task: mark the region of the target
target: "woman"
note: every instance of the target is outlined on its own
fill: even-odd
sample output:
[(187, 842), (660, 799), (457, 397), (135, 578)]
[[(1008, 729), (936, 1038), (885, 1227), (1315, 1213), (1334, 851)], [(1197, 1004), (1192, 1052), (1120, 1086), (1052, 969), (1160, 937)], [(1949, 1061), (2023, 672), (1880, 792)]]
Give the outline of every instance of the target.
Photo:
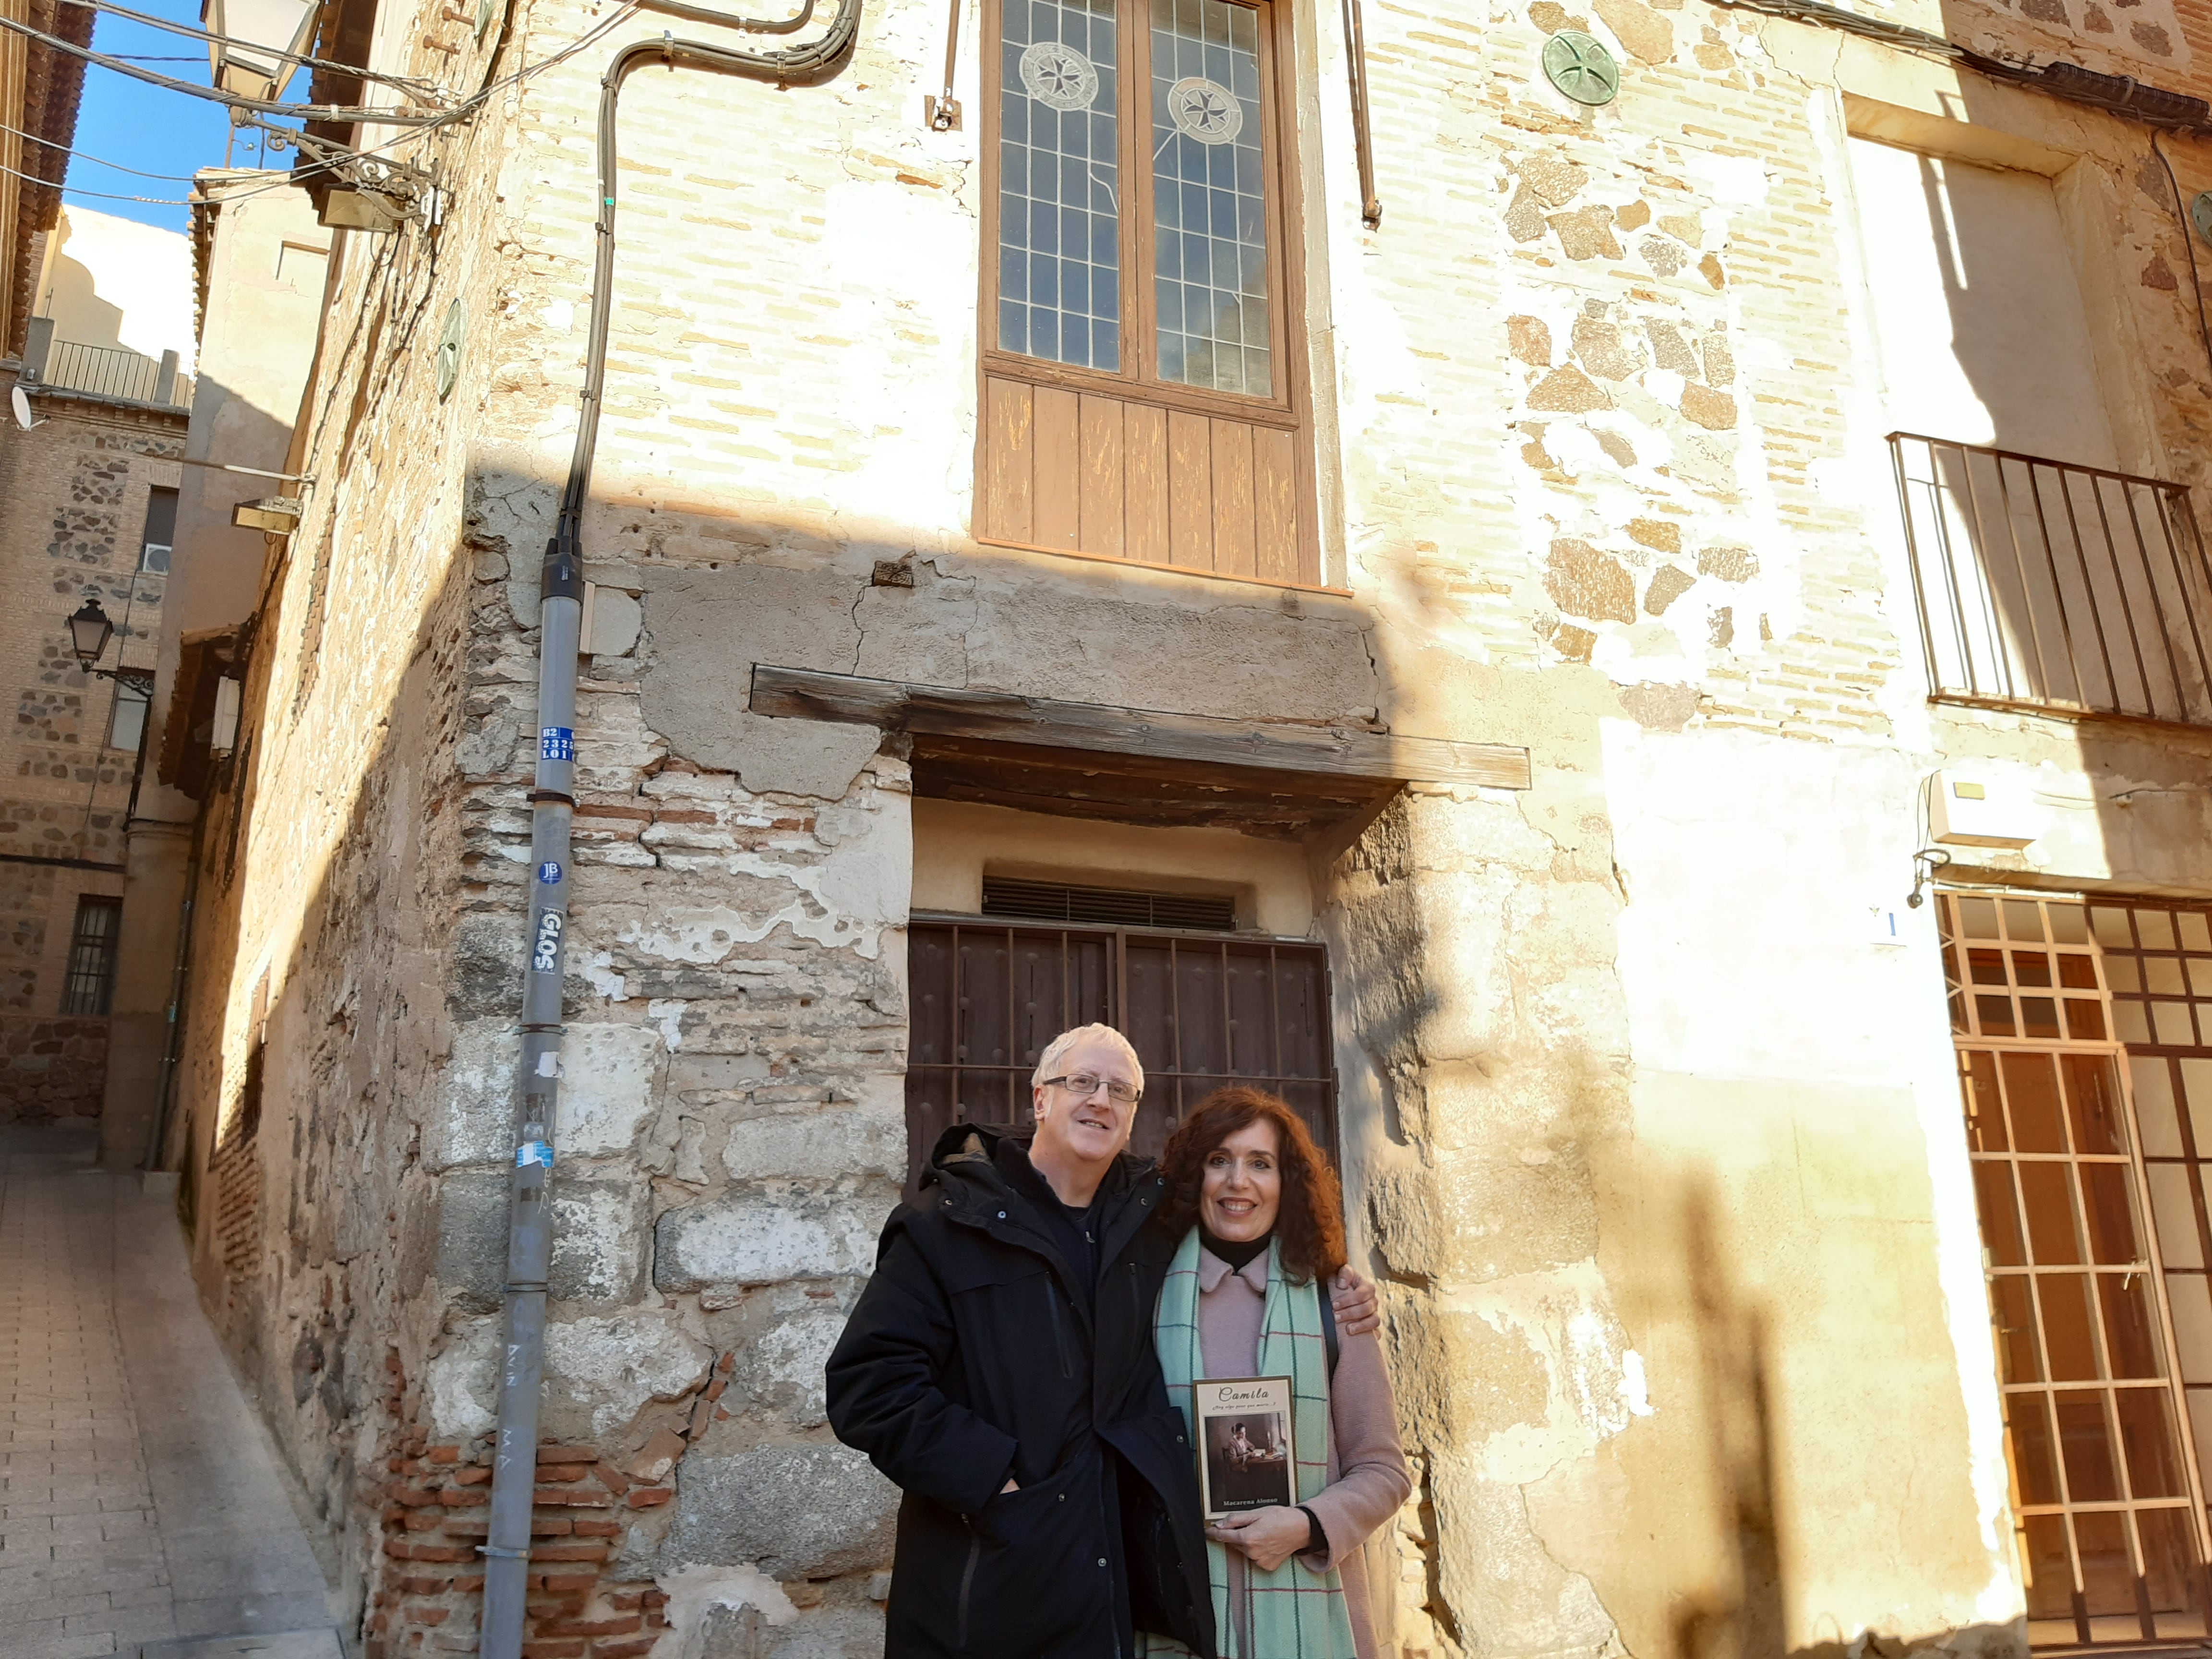
[[(1171, 1136), (1160, 1166), (1168, 1188), (1158, 1222), (1182, 1237), (1156, 1315), (1156, 1342), (1170, 1395), (1189, 1419), (1192, 1382), (1200, 1378), (1290, 1375), (1294, 1379), (1293, 1447), (1298, 1507), (1273, 1506), (1232, 1516), (1206, 1528), (1222, 1659), (1382, 1659), (1360, 1546), (1401, 1509), (1412, 1487), (1379, 1345), (1373, 1334), (1341, 1338), (1332, 1371), (1319, 1289), (1346, 1261), (1338, 1180), (1299, 1117), (1277, 1096), (1237, 1086), (1211, 1094)], [(1179, 1643), (1148, 1635), (1141, 1644), (1148, 1655), (1188, 1653)]]

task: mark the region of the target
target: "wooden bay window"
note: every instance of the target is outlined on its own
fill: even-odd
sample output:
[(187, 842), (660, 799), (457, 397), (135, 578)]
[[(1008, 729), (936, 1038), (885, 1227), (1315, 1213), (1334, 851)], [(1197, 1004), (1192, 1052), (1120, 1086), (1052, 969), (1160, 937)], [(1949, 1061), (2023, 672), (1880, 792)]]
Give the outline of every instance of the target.
[(1293, 320), (1297, 314), (1289, 113), (1278, 82), (1291, 58), (1288, 16), (1266, 0), (986, 0), (987, 56), (984, 244), (976, 534), (984, 541), (1303, 585), (1322, 583), (1306, 433), (1306, 390)]

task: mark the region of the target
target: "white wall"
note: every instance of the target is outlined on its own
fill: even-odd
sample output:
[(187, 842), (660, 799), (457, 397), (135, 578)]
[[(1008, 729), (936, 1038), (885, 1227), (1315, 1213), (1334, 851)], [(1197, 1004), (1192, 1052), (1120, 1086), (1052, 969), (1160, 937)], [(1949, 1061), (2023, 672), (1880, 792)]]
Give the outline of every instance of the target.
[(2050, 180), (2039, 174), (1976, 166), (1853, 137), (1847, 148), (1883, 379), (1883, 403), (1893, 428), (2092, 465), (2117, 467), (2119, 463), (2095, 374), (2085, 308)]
[(169, 349), (179, 352), (184, 372), (193, 372), (196, 352), (192, 269), (188, 240), (184, 235), (70, 205), (63, 208), (59, 226), (49, 240), (33, 314), (55, 319), (57, 339), (105, 347), (120, 346), (156, 359)]

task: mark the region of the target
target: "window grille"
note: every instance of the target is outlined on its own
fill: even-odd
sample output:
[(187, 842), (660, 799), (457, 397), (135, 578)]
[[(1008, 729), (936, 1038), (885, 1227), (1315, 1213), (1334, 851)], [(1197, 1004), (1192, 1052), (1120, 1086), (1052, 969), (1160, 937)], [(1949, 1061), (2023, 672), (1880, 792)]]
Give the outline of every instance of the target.
[[(2208, 1599), (2203, 1456), (2212, 1443), (2212, 1301), (2205, 1288), (2212, 1243), (2191, 1115), (2212, 1124), (2212, 1049), (2194, 1060), (2185, 969), (2202, 966), (2201, 990), (2212, 995), (2212, 937), (2201, 914), (2176, 920), (2169, 908), (1948, 893), (1937, 908), (1975, 1188), (2032, 1644), (2039, 1648), (2203, 1642)], [(2124, 993), (2152, 984), (2176, 991), (2177, 1023)], [(2153, 1020), (2172, 1059), (2137, 1048)]]
[(2212, 646), (2204, 631), (2212, 603), (2212, 574), (2185, 489), (2168, 483), (1900, 432), (1890, 437), (1931, 690), (1937, 700), (2212, 725)]
[(111, 896), (84, 896), (78, 898), (61, 1012), (72, 1016), (105, 1016), (110, 1012), (118, 937), (121, 899)]
[(1131, 891), (987, 877), (982, 883), (981, 910), (984, 915), (1193, 931), (1230, 932), (1235, 928), (1234, 900), (1225, 896)]
[(1139, 1155), (1157, 1156), (1174, 1127), (1215, 1087), (1243, 1083), (1280, 1094), (1304, 1118), (1323, 1149), (1335, 1156), (1337, 1085), (1331, 1055), (1326, 951), (1316, 945), (1119, 928), (1012, 925), (973, 918), (916, 917), (908, 929), (911, 1023), (907, 1087), (909, 1190), (940, 1133), (957, 1121), (1011, 1125), (1030, 1121), (1031, 1073), (1045, 1045), (1063, 1030), (1103, 1022), (1127, 1035), (1146, 1067), (1146, 1090), (1130, 1146)]

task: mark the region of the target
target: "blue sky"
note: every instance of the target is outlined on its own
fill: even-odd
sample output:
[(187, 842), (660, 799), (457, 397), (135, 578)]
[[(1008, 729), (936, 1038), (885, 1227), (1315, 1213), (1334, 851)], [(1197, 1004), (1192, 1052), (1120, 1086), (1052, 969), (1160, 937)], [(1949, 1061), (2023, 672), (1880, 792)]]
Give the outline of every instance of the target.
[[(223, 106), (144, 83), (93, 64), (88, 66), (65, 200), (99, 211), (181, 232), (187, 228), (188, 210), (183, 206), (106, 198), (78, 191), (149, 197), (181, 204), (196, 168), (223, 165), (232, 131)], [(143, 61), (143, 68), (208, 85), (210, 70), (204, 44), (104, 12), (97, 20), (94, 49), (120, 57), (185, 61)], [(256, 131), (242, 129), (229, 152), (229, 165), (289, 167), (291, 152), (269, 152), (264, 161)], [(196, 0), (125, 0), (133, 9), (197, 27), (201, 24)], [(144, 173), (173, 176), (149, 179), (94, 163), (94, 157)], [(307, 82), (303, 76), (292, 82), (292, 95), (303, 96)]]

